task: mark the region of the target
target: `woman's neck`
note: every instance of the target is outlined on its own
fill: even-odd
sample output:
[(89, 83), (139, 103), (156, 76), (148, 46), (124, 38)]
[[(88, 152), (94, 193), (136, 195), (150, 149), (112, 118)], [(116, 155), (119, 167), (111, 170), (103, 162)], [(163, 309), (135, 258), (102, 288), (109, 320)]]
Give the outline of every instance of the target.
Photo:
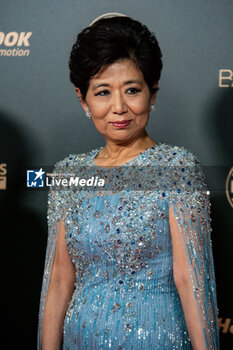
[(146, 132), (140, 137), (130, 142), (124, 143), (119, 144), (108, 140), (104, 148), (100, 151), (95, 159), (95, 163), (98, 165), (117, 165), (116, 162), (120, 164), (124, 163), (130, 160), (136, 156), (140, 153), (153, 146), (156, 142), (152, 140)]

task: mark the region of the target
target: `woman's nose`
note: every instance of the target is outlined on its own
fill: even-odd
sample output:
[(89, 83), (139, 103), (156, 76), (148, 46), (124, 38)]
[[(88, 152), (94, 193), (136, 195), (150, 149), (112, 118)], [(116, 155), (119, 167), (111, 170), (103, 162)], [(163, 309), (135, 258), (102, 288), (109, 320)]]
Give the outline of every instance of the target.
[(113, 113), (122, 114), (126, 112), (127, 112), (127, 106), (126, 102), (124, 98), (120, 92), (115, 92), (117, 93), (113, 94), (112, 101), (112, 111)]

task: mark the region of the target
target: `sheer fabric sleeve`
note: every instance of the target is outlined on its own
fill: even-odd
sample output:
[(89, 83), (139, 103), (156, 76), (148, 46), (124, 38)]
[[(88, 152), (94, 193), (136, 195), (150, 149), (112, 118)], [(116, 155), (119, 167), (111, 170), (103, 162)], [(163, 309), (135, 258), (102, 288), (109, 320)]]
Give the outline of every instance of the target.
[(174, 213), (179, 230), (191, 281), (202, 332), (207, 349), (219, 349), (218, 316), (215, 276), (212, 250), (211, 233), (211, 206), (209, 198), (209, 194), (204, 174), (200, 164), (196, 157), (190, 152), (188, 152), (188, 159), (186, 166), (182, 163), (177, 170), (174, 170), (178, 175), (175, 180), (169, 205), (170, 205)]
[[(54, 186), (49, 188), (48, 199), (47, 218), (48, 230), (47, 247), (46, 249), (44, 271), (42, 285), (40, 301), (39, 316), (38, 325), (37, 346), (37, 350), (41, 350), (41, 346), (42, 327), (47, 296), (48, 289), (53, 263), (56, 246), (57, 239), (60, 227), (61, 221), (65, 219), (66, 213), (67, 212), (66, 203), (67, 191), (63, 189)], [(62, 166), (62, 162), (60, 162), (55, 164), (53, 174), (58, 174)]]

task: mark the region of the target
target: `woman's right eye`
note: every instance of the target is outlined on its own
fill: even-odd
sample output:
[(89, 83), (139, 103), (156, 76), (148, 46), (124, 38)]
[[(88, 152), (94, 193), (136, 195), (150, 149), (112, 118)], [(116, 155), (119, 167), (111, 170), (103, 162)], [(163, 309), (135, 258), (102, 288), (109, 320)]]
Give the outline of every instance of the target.
[(96, 96), (100, 95), (101, 96), (105, 96), (109, 94), (109, 91), (108, 90), (105, 90), (101, 91), (98, 93), (94, 95)]

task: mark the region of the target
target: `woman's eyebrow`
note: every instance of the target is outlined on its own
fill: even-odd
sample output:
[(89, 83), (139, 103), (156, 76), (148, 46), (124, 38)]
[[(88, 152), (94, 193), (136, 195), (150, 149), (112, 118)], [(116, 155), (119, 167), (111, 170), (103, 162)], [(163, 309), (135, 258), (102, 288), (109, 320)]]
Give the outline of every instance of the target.
[(100, 87), (109, 87), (110, 85), (111, 84), (103, 83), (99, 83), (101, 84), (97, 84), (93, 86), (93, 90), (94, 90)]
[[(132, 80), (128, 80), (123, 82), (124, 85), (133, 84), (131, 83), (136, 83), (142, 85), (143, 85), (142, 81), (135, 79), (137, 80), (133, 79)], [(103, 83), (99, 83), (101, 84), (97, 84), (93, 86), (93, 90), (94, 90), (100, 87), (110, 87), (111, 85), (112, 84)]]
[(142, 81), (135, 79), (133, 80), (128, 80), (124, 82), (124, 85), (135, 83), (142, 85), (143, 85)]

